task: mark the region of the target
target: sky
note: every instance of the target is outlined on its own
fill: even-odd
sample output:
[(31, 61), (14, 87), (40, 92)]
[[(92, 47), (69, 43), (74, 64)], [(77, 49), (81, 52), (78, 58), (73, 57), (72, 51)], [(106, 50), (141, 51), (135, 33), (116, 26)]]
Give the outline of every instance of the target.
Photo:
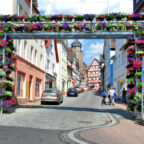
[[(38, 0), (39, 9), (42, 14), (72, 14), (70, 15), (79, 14), (100, 14), (110, 12), (121, 12), (132, 13), (133, 9), (133, 0), (70, 0)], [(95, 59), (95, 56), (98, 60), (100, 55), (103, 51), (103, 46), (104, 40), (98, 40), (92, 39), (94, 40), (88, 40), (84, 39), (79, 41), (82, 43), (82, 47), (84, 55), (84, 62), (88, 65), (90, 65), (94, 57)], [(69, 45), (70, 47), (71, 43), (75, 40), (69, 40)]]

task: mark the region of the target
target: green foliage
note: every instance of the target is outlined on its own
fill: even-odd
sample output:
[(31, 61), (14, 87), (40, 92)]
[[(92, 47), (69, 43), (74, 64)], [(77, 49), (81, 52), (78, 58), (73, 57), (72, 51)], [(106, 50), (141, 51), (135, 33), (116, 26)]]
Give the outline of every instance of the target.
[(138, 51), (137, 50), (136, 55), (144, 55), (144, 51)]
[(142, 73), (143, 72), (136, 72), (135, 75), (137, 77), (141, 77)]
[(142, 86), (142, 82), (138, 82), (137, 85), (138, 88), (141, 88)]
[(133, 82), (134, 80), (134, 78), (130, 78), (129, 77), (128, 82)]

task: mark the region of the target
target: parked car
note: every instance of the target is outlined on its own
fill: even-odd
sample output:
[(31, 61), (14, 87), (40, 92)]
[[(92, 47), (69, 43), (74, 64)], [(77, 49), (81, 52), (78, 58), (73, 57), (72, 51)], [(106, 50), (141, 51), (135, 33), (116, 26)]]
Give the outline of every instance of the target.
[(60, 92), (59, 90), (55, 89), (47, 89), (49, 90), (44, 90), (42, 94), (41, 100), (41, 104), (48, 102), (57, 102), (55, 103), (59, 104), (63, 102), (63, 97)]
[(69, 88), (67, 92), (67, 96), (76, 96), (77, 97), (78, 96), (78, 92), (76, 88)]
[(77, 87), (75, 87), (79, 94), (80, 92), (81, 94), (81, 87), (80, 89), (77, 85)]

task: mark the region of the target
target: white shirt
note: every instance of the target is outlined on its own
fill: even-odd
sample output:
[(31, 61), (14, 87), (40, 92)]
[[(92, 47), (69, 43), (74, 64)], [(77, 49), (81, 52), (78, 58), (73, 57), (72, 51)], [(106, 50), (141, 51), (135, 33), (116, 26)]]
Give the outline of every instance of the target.
[(110, 96), (114, 96), (115, 90), (112, 89), (108, 91), (110, 92), (108, 93)]

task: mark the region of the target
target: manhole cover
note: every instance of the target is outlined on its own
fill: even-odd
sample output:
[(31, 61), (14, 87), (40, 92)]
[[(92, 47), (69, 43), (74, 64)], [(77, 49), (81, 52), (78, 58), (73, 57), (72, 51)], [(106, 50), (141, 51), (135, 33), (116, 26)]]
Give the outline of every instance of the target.
[(91, 123), (93, 122), (87, 121), (78, 121), (78, 123)]

